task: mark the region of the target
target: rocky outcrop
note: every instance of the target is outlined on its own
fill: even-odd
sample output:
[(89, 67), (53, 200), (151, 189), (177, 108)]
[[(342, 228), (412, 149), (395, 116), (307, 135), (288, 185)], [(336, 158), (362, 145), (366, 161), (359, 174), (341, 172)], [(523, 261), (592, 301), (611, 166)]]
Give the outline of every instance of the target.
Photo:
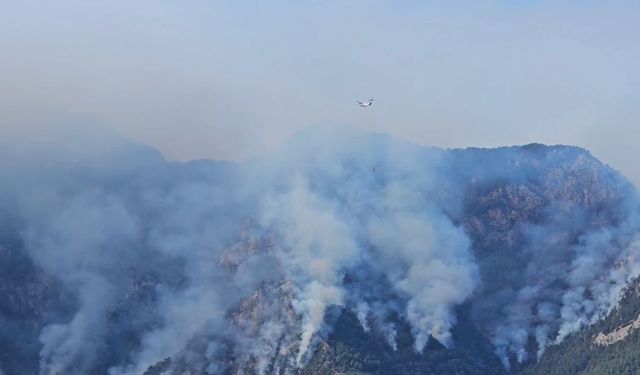
[(605, 346), (613, 344), (619, 341), (623, 340), (631, 333), (636, 329), (640, 328), (640, 316), (628, 324), (622, 326), (611, 332), (607, 333), (599, 332), (594, 339), (594, 343), (598, 345), (603, 345)]
[[(105, 171), (99, 170), (112, 159), (106, 152), (93, 162), (67, 165), (73, 173), (59, 177), (56, 169), (38, 188), (24, 216), (9, 214), (0, 223), (17, 223), (0, 228), (0, 367), (8, 374), (39, 373), (43, 325), (62, 333), (50, 337), (48, 363), (61, 362), (62, 371), (72, 375), (128, 368), (140, 352), (146, 355), (139, 366), (150, 374), (416, 374), (501, 374), (507, 371), (503, 365), (527, 366), (553, 337), (567, 290), (585, 290), (571, 301), (593, 298), (588, 275), (570, 273), (585, 263), (575, 262), (575, 255), (586, 250), (588, 234), (613, 233), (628, 214), (621, 208), (630, 188), (623, 178), (583, 150), (575, 147), (532, 145), (494, 149), (439, 150), (411, 145), (377, 135), (358, 134), (327, 142), (310, 137), (274, 158), (239, 165), (205, 162), (167, 163), (156, 157), (143, 157), (145, 163), (130, 163), (137, 153), (125, 152)], [(36, 266), (22, 240), (27, 220), (39, 222), (30, 235), (37, 237), (40, 265), (56, 278)], [(612, 334), (634, 337), (636, 326), (626, 319), (598, 330), (607, 344)], [(26, 199), (19, 188), (0, 202), (2, 208)], [(302, 174), (308, 195), (286, 195)], [(597, 264), (603, 270), (620, 265), (614, 251)], [(276, 204), (272, 221), (264, 220), (261, 203)], [(302, 332), (306, 328), (309, 350), (298, 356)], [(29, 211), (50, 199), (54, 201), (50, 212)], [(626, 243), (612, 234), (599, 239), (606, 245)], [(305, 224), (288, 244), (282, 243), (299, 221)], [(326, 250), (321, 243), (341, 236), (347, 239)], [(286, 208), (297, 197), (303, 201), (291, 217)], [(414, 346), (415, 335), (422, 335), (427, 345), (422, 352)], [(97, 283), (98, 289), (82, 289), (87, 280)], [(513, 351), (530, 362), (514, 363)], [(321, 225), (341, 230), (316, 231)], [(443, 233), (447, 238), (429, 243)]]

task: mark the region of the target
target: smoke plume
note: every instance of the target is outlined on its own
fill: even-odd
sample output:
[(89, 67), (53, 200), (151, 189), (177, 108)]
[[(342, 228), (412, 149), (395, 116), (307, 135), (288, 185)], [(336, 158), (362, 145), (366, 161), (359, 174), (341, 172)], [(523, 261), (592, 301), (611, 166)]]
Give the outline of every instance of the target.
[(335, 311), (352, 311), (366, 333), (384, 339), (391, 350), (398, 350), (397, 328), (404, 320), (410, 327), (415, 352), (422, 353), (431, 338), (452, 349), (456, 344), (452, 331), (459, 319), (456, 308), (463, 304), (470, 307), (470, 320), (489, 336), (505, 366), (531, 359), (530, 339), (536, 341), (535, 355), (541, 356), (547, 346), (605, 315), (617, 302), (621, 290), (640, 271), (638, 202), (635, 191), (622, 177), (580, 149), (536, 145), (492, 150), (439, 150), (404, 143), (380, 134), (362, 133), (349, 128), (323, 127), (301, 132), (279, 151), (245, 163), (203, 162), (169, 163), (153, 150), (104, 131), (80, 129), (54, 136), (46, 143), (28, 140), (6, 144), (0, 164), (2, 221), (10, 224), (17, 241), (0, 240), (24, 253), (39, 271), (54, 280), (60, 292), (50, 297), (59, 301), (37, 320), (39, 374), (108, 373), (112, 375), (141, 374), (151, 366), (166, 365), (166, 371), (180, 373), (190, 368), (208, 374), (252, 369), (265, 374), (304, 367), (313, 356), (317, 343), (330, 337)]

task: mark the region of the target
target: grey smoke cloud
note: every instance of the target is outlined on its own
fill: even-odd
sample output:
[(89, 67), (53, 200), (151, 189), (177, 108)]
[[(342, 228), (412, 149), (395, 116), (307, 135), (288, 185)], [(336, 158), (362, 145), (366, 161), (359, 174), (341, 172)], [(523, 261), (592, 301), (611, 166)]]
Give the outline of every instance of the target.
[[(73, 298), (73, 306), (61, 316), (46, 324), (41, 330), (40, 374), (104, 372), (113, 365), (112, 373), (141, 373), (149, 366), (182, 350), (198, 331), (213, 328), (224, 319), (228, 306), (236, 300), (233, 284), (224, 280), (218, 262), (225, 237), (234, 223), (223, 219), (224, 209), (231, 209), (231, 202), (220, 190), (224, 185), (212, 185), (195, 169), (182, 176), (155, 152), (143, 146), (133, 144), (103, 129), (92, 129), (71, 126), (65, 132), (53, 133), (51, 137), (19, 137), (17, 142), (7, 142), (3, 150), (2, 174), (10, 182), (2, 188), (3, 200), (14, 205), (19, 223), (24, 223), (21, 232), (25, 251), (41, 269), (58, 280)], [(123, 340), (123, 332), (140, 337), (140, 347), (131, 347), (132, 341)], [(129, 358), (118, 357), (117, 350), (134, 354)]]
[[(456, 323), (451, 309), (466, 299), (473, 290), (476, 271), (469, 252), (469, 243), (462, 231), (458, 230), (438, 211), (417, 212), (412, 207), (426, 207), (422, 190), (431, 182), (429, 161), (414, 158), (420, 155), (419, 149), (397, 147), (382, 136), (360, 138), (353, 129), (325, 127), (300, 133), (283, 154), (276, 155), (274, 164), (265, 163), (260, 166), (284, 171), (280, 177), (287, 180), (286, 174), (293, 173), (292, 185), (283, 187), (287, 193), (283, 196), (271, 198), (263, 208), (267, 215), (266, 225), (271, 225), (279, 231), (288, 250), (284, 252), (282, 263), (293, 280), (304, 280), (308, 287), (299, 292), (302, 297), (294, 302), (294, 307), (303, 317), (302, 337), (297, 362), (301, 365), (314, 334), (320, 331), (328, 305), (340, 305), (359, 312), (364, 326), (370, 316), (362, 314), (373, 306), (380, 310), (369, 314), (382, 319), (393, 308), (378, 305), (392, 305), (393, 301), (381, 301), (371, 304), (361, 298), (366, 293), (353, 286), (351, 290), (342, 285), (345, 274), (381, 261), (389, 266), (382, 271), (405, 301), (406, 308), (401, 312), (413, 324), (417, 350), (421, 352), (430, 335), (446, 344), (451, 344), (449, 329)], [(381, 174), (403, 176), (404, 185), (376, 181), (376, 175), (369, 170), (375, 165)], [(385, 329), (390, 345), (395, 346), (392, 322), (383, 320), (376, 323)]]
[[(497, 295), (494, 304), (501, 300), (500, 294), (509, 296), (503, 303), (504, 320), (494, 328), (493, 341), (497, 353), (507, 368), (510, 364), (510, 353), (515, 354), (515, 360), (522, 362), (529, 359), (528, 342), (531, 336), (536, 339), (538, 357), (543, 354), (548, 345), (560, 342), (568, 335), (606, 315), (617, 303), (624, 288), (637, 273), (636, 256), (636, 236), (638, 232), (638, 195), (633, 187), (603, 166), (587, 167), (580, 161), (569, 167), (574, 175), (592, 179), (591, 184), (598, 195), (585, 199), (585, 206), (577, 207), (564, 197), (546, 209), (551, 218), (544, 225), (529, 225), (525, 231), (529, 249), (524, 253), (529, 255), (524, 274), (510, 279), (514, 282)], [(605, 212), (592, 211), (591, 207), (599, 207), (599, 200), (607, 196), (612, 200)], [(562, 165), (561, 159), (553, 162)], [(614, 185), (618, 191), (610, 190)]]
[[(635, 190), (621, 177), (594, 161), (582, 150), (547, 151), (537, 146), (520, 149), (445, 151), (405, 143), (382, 134), (371, 134), (348, 128), (324, 126), (302, 131), (280, 150), (242, 164), (207, 162), (182, 163), (166, 162), (152, 149), (131, 143), (104, 128), (70, 127), (67, 131), (6, 142), (0, 164), (0, 175), (9, 182), (0, 187), (1, 199), (13, 205), (25, 251), (36, 264), (61, 283), (71, 300), (65, 311), (44, 322), (40, 334), (40, 374), (106, 372), (115, 375), (138, 374), (157, 362), (172, 357), (171, 371), (178, 372), (185, 363), (213, 374), (237, 366), (254, 365), (259, 372), (304, 366), (318, 341), (332, 330), (329, 311), (336, 307), (354, 311), (366, 331), (381, 335), (395, 351), (397, 318), (410, 324), (417, 353), (433, 338), (448, 347), (455, 346), (450, 330), (457, 322), (455, 308), (465, 302), (478, 307), (477, 323), (488, 331), (506, 367), (511, 356), (521, 361), (527, 359), (526, 340), (534, 336), (541, 354), (546, 346), (606, 313), (615, 305), (620, 291), (638, 271), (638, 208)], [(466, 190), (507, 181), (516, 185), (551, 169), (544, 182), (547, 196), (522, 203), (537, 205), (548, 199), (543, 222), (529, 223), (523, 230), (526, 244), (506, 282), (493, 290), (485, 284), (484, 254), (478, 252), (461, 221)], [(570, 186), (583, 176), (598, 185), (583, 207), (576, 207), (572, 191), (557, 190), (558, 176), (567, 178)], [(222, 361), (231, 352), (239, 363)], [(511, 173), (510, 165), (519, 165), (518, 173)], [(259, 302), (259, 310), (249, 308)]]
[[(340, 286), (346, 269), (357, 261), (358, 247), (349, 232), (349, 227), (335, 216), (331, 206), (308, 190), (307, 181), (295, 179), (291, 192), (283, 196), (267, 202), (265, 223), (268, 225), (275, 220), (284, 221), (277, 224), (287, 248), (280, 257), (288, 277), (301, 286), (298, 298), (293, 301), (294, 308), (303, 317), (300, 348), (296, 361), (301, 366), (309, 348), (313, 337), (319, 330), (324, 322), (325, 312), (330, 305), (343, 305), (343, 291)], [(267, 207), (273, 204), (277, 207)]]
[(431, 335), (446, 346), (453, 345), (450, 330), (456, 322), (452, 309), (469, 297), (476, 284), (477, 270), (470, 253), (470, 243), (463, 231), (453, 225), (442, 213), (432, 212), (427, 214), (415, 212), (416, 205), (424, 210), (429, 204), (422, 201), (414, 194), (408, 193), (402, 186), (390, 186), (387, 192), (386, 211), (383, 216), (373, 220), (369, 227), (369, 235), (374, 246), (380, 249), (383, 262), (389, 265), (390, 270), (386, 271), (391, 282), (398, 291), (407, 294), (409, 298), (406, 309), (406, 317), (411, 324), (416, 341), (415, 349), (421, 353)]

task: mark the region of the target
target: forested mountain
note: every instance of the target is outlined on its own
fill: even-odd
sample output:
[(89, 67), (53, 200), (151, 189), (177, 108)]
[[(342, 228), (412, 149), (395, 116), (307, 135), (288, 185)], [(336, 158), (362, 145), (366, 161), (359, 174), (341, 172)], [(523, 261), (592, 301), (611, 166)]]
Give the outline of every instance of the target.
[(199, 161), (184, 163), (167, 162), (156, 151), (115, 136), (74, 134), (74, 140), (47, 144), (4, 145), (0, 157), (0, 321), (0, 368), (7, 374), (422, 374), (574, 374), (635, 373), (639, 368), (631, 354), (638, 343), (635, 322), (640, 312), (637, 289), (639, 210), (636, 189), (621, 176), (582, 148), (533, 144), (493, 149), (442, 149), (422, 147), (385, 136), (336, 127), (303, 131), (276, 152), (242, 163)]

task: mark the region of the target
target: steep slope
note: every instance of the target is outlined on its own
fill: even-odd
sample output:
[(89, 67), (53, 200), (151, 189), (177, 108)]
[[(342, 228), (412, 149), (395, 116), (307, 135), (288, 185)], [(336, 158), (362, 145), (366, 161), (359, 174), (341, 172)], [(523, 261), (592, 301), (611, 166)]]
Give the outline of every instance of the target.
[[(535, 272), (565, 262), (571, 247), (582, 234), (617, 222), (615, 207), (625, 200), (626, 188), (610, 182), (617, 178), (614, 172), (602, 165), (583, 150), (573, 148), (530, 145), (519, 149), (475, 150), (454, 150), (453, 168), (463, 171), (464, 176), (456, 181), (456, 186), (466, 186), (461, 214), (454, 217), (464, 224), (466, 231), (473, 242), (473, 248), (482, 273), (482, 282), (469, 303), (470, 314), (459, 316), (458, 332), (472, 332), (477, 329), (484, 333), (471, 348), (479, 348), (495, 334), (495, 324), (508, 322), (521, 307), (518, 303), (518, 287), (525, 290), (531, 287), (527, 275), (538, 279), (538, 288), (542, 289), (538, 304), (561, 303), (553, 293), (568, 287), (559, 273), (567, 272), (571, 266), (562, 267), (556, 272)], [(535, 342), (535, 336), (544, 322), (537, 314), (533, 295), (529, 294), (531, 300), (521, 304), (530, 310), (519, 325), (506, 326), (522, 336), (523, 346), (510, 354), (509, 364), (515, 371), (533, 362), (542, 341)], [(363, 344), (346, 345), (338, 339), (342, 358), (339, 363), (357, 362), (357, 365), (341, 367), (333, 364), (322, 366), (313, 361), (309, 371), (320, 374), (338, 368), (343, 372), (356, 371), (363, 373), (395, 373), (399, 370), (382, 369), (378, 360), (367, 368), (357, 361), (363, 355), (359, 348), (368, 346)], [(503, 371), (492, 367), (464, 368), (448, 365), (447, 360), (431, 358), (426, 361), (432, 367), (424, 367), (406, 358), (399, 361), (413, 364), (406, 373), (480, 373), (491, 374)], [(492, 362), (493, 351), (472, 350), (465, 353), (464, 358)], [(384, 357), (384, 351), (374, 351), (368, 358), (386, 358), (380, 362), (393, 363), (394, 359)], [(531, 227), (544, 227), (545, 239), (538, 232), (531, 238)], [(485, 165), (490, 165), (499, 170), (499, 175), (485, 172)], [(354, 328), (341, 326), (342, 332), (353, 332)], [(580, 211), (580, 221), (572, 222), (578, 218), (574, 211)], [(448, 353), (455, 356), (456, 347)], [(335, 340), (335, 336), (330, 336), (328, 342)]]
[[(504, 364), (516, 370), (534, 361), (558, 333), (566, 307), (560, 311), (574, 281), (565, 275), (578, 271), (575, 260), (577, 248), (591, 232), (615, 230), (621, 221), (620, 205), (624, 204), (632, 190), (615, 172), (600, 163), (587, 152), (577, 148), (531, 145), (520, 148), (507, 148), (492, 150), (454, 150), (444, 156), (436, 149), (437, 158), (446, 160), (437, 167), (461, 172), (437, 174), (438, 179), (431, 192), (455, 222), (461, 223), (472, 242), (472, 248), (483, 276), (467, 306), (468, 314), (458, 314), (458, 322), (453, 331), (455, 346), (447, 350), (435, 342), (428, 346), (423, 355), (416, 355), (411, 349), (411, 336), (406, 331), (402, 345), (398, 339), (396, 352), (386, 343), (383, 332), (363, 332), (361, 320), (354, 319), (349, 309), (339, 310), (337, 322), (328, 324), (334, 328), (321, 336), (317, 351), (303, 371), (310, 374), (337, 373), (498, 373), (505, 370), (494, 367), (496, 357), (492, 350), (482, 350), (493, 345)], [(598, 317), (594, 312), (580, 317), (584, 321), (576, 325), (575, 329)], [(611, 259), (600, 265), (602, 273), (608, 272), (615, 261)], [(461, 333), (471, 334), (473, 345), (466, 347)], [(612, 291), (624, 284), (624, 280), (617, 280), (611, 286)], [(406, 323), (399, 317), (398, 326), (406, 328)], [(251, 246), (253, 253), (260, 251), (258, 246)], [(542, 308), (556, 309), (551, 314)], [(577, 323), (568, 318), (564, 324)], [(579, 282), (588, 286), (588, 278)], [(593, 281), (601, 276), (594, 274)], [(400, 338), (402, 330), (396, 332)]]
[(551, 346), (538, 362), (523, 370), (521, 374), (537, 374), (562, 375), (566, 374), (595, 375), (636, 374), (640, 368), (640, 359), (637, 354), (640, 349), (640, 333), (637, 329), (637, 323), (640, 312), (640, 282), (636, 280), (626, 288), (623, 298), (615, 309), (602, 320), (571, 335), (560, 344)]
[[(638, 206), (635, 191), (625, 179), (584, 150), (575, 147), (532, 145), (494, 149), (441, 150), (405, 143), (380, 134), (325, 128), (301, 133), (276, 153), (242, 164), (201, 161), (186, 163), (168, 163), (153, 151), (117, 137), (110, 141), (102, 136), (72, 143), (79, 149), (58, 152), (3, 149), (0, 176), (12, 178), (0, 188), (0, 255), (2, 262), (0, 349), (0, 370), (10, 373), (73, 374), (286, 374), (367, 373), (496, 374), (519, 371), (558, 349), (550, 343), (560, 341), (605, 315), (617, 302), (618, 294), (638, 272)], [(23, 331), (18, 340), (10, 340), (17, 330)]]
[(303, 374), (406, 374), (478, 374), (506, 374), (490, 343), (477, 329), (472, 323), (458, 323), (452, 331), (455, 347), (447, 349), (436, 341), (432, 340), (421, 355), (413, 350), (411, 333), (407, 324), (399, 324), (397, 349), (393, 350), (384, 343), (384, 338), (374, 336), (364, 331), (353, 313), (344, 311), (334, 324), (332, 333), (320, 343), (313, 358), (301, 372)]

